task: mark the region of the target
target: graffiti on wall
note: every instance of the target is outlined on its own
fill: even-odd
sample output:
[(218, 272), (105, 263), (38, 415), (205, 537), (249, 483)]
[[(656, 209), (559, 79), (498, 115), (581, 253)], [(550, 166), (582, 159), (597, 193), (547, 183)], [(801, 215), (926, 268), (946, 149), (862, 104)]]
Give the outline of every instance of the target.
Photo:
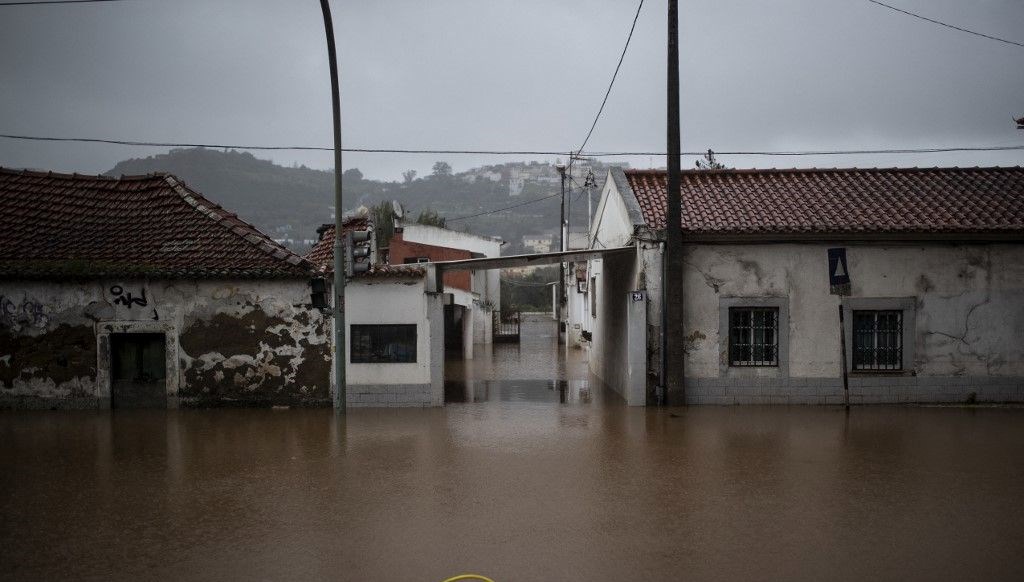
[(113, 303), (122, 305), (130, 308), (134, 306), (145, 307), (149, 304), (146, 298), (145, 289), (142, 289), (139, 295), (135, 296), (131, 291), (127, 290), (121, 285), (114, 285), (110, 287), (110, 294), (114, 296)]
[(26, 298), (18, 302), (8, 296), (0, 295), (0, 322), (9, 327), (25, 325), (42, 328), (46, 326), (49, 320), (42, 303)]
[[(134, 307), (146, 307), (149, 305), (145, 289), (141, 289), (137, 295), (123, 285), (114, 285), (109, 288), (109, 292), (114, 298), (112, 302), (115, 305), (120, 305), (130, 309)], [(152, 320), (159, 321), (159, 315), (155, 307), (152, 311)]]

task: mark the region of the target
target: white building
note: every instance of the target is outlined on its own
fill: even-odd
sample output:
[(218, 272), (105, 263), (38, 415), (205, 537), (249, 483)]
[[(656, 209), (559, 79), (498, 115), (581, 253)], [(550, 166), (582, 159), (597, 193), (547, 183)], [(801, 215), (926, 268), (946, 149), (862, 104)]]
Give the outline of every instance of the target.
[[(684, 171), (682, 177), (685, 276), (672, 284), (683, 300), (684, 394), (667, 394), (669, 404), (840, 403), (844, 398), (839, 309), (845, 313), (846, 374), (852, 403), (1024, 401), (1024, 215), (1024, 168)], [(578, 321), (594, 335), (590, 362), (594, 372), (635, 406), (656, 401), (663, 386), (661, 348), (666, 172), (612, 169), (606, 182), (591, 231), (593, 249), (632, 246), (635, 251), (591, 261), (587, 272), (589, 314)], [(838, 271), (851, 277), (848, 291), (829, 284)], [(845, 249), (846, 263), (829, 263), (829, 249)]]
[[(346, 403), (353, 407), (443, 406), (444, 317), (444, 293), (429, 293), (432, 270), (423, 265), (390, 265), (374, 264), (365, 272), (348, 279), (345, 286), (346, 362)], [(326, 296), (332, 298), (334, 226), (327, 225), (319, 230), (321, 238), (306, 257), (316, 267), (319, 277), (323, 278)], [(344, 222), (345, 231), (373, 228), (364, 217), (355, 217)], [(335, 383), (332, 370), (332, 388)]]

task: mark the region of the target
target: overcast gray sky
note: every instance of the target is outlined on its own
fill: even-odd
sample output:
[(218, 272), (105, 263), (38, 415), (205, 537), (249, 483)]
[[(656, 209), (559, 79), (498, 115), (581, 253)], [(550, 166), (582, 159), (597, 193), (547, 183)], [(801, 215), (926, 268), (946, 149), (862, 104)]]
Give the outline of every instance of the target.
[[(685, 150), (829, 149), (1023, 144), (1024, 132), (1015, 129), (1010, 115), (1024, 115), (1024, 49), (935, 26), (860, 0), (681, 0), (682, 137)], [(117, 3), (0, 8), (0, 133), (219, 143), (331, 145), (329, 85), (321, 15), (317, 0), (138, 0)], [(569, 150), (579, 146), (601, 101), (636, 8), (635, 0), (334, 0), (341, 67), (343, 133), (346, 146), (361, 147)], [(665, 0), (647, 0), (617, 82), (588, 150), (664, 150), (665, 138)], [(124, 158), (161, 153), (161, 149), (77, 144), (45, 144), (0, 140), (0, 165), (100, 173)], [(1024, 0), (890, 0), (890, 4), (985, 33), (1024, 42)], [(967, 165), (1021, 165), (1024, 152), (810, 158), (722, 157), (732, 167)], [(498, 157), (346, 154), (345, 164), (376, 178), (397, 179), (404, 168), (427, 172), (436, 159), (447, 159), (456, 170), (506, 160)], [(329, 168), (330, 153), (276, 152), (255, 154), (283, 163)], [(633, 166), (664, 166), (664, 159), (633, 158)]]

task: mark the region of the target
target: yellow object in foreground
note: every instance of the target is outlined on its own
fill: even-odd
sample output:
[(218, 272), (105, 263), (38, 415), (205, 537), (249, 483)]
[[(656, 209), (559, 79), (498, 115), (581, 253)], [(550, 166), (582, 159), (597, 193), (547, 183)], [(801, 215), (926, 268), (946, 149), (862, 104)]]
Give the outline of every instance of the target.
[(480, 575), (476, 574), (462, 574), (447, 579), (442, 582), (454, 582), (468, 580), (473, 580), (487, 582), (494, 582), (493, 580), (485, 576)]

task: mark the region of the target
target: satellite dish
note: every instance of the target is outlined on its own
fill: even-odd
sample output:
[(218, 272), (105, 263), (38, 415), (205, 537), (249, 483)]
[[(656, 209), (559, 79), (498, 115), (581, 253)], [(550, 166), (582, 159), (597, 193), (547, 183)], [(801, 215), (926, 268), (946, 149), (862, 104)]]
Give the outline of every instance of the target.
[(393, 213), (396, 218), (401, 219), (404, 217), (404, 210), (401, 204), (398, 200), (392, 200), (393, 209)]

